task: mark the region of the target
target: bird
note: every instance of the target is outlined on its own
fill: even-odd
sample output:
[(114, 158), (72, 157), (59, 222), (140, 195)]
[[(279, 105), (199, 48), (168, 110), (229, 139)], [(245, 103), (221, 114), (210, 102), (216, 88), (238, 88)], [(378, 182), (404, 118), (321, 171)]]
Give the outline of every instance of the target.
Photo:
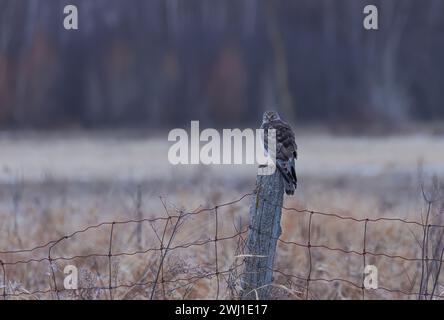
[(276, 111), (265, 111), (263, 115), (263, 121), (261, 127), (264, 131), (264, 147), (267, 152), (271, 153), (268, 149), (268, 130), (272, 129), (276, 129), (276, 166), (284, 178), (284, 187), (286, 195), (293, 195), (297, 187), (297, 179), (295, 165), (296, 160), (298, 155), (297, 150), (297, 145), (295, 141), (295, 135), (290, 125), (282, 120)]

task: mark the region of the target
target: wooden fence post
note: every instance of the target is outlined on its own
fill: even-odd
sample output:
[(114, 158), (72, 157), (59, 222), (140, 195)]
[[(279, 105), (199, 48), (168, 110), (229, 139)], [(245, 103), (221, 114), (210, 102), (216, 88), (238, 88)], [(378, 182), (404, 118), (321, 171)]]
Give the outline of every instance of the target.
[(277, 243), (281, 233), (281, 228), (280, 224), (284, 190), (283, 178), (278, 169), (271, 175), (258, 175), (256, 183), (256, 194), (252, 201), (250, 208), (250, 217), (244, 261), (245, 265), (244, 274), (242, 278), (242, 288), (241, 299), (260, 299), (265, 300), (270, 298), (271, 286), (273, 279), (273, 267)]

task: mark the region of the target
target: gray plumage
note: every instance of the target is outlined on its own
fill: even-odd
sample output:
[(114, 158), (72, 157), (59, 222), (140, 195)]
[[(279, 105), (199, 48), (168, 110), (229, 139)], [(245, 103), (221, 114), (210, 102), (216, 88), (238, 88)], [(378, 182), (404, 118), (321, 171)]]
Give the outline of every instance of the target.
[(276, 161), (276, 166), (281, 173), (284, 179), (285, 191), (287, 195), (293, 195), (295, 190), (297, 187), (297, 179), (295, 167), (295, 161), (297, 158), (297, 147), (293, 130), (287, 123), (281, 120), (277, 112), (273, 111), (266, 111), (263, 116), (263, 121), (261, 129), (264, 129), (264, 138), (265, 150), (270, 153), (272, 152), (268, 150), (268, 140), (267, 138), (269, 129), (276, 129), (276, 153), (275, 157)]

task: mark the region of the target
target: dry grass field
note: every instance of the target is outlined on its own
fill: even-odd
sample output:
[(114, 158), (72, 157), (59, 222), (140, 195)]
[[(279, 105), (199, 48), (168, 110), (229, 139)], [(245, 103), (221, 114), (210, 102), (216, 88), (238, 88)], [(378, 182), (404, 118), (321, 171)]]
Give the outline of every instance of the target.
[[(81, 290), (59, 292), (59, 297), (66, 299), (148, 299), (152, 296), (156, 299), (211, 299), (217, 297), (217, 279), (213, 276), (215, 264), (214, 242), (209, 241), (215, 234), (214, 209), (184, 218), (174, 231), (174, 220), (165, 227), (165, 219), (152, 222), (115, 224), (112, 242), (113, 258), (109, 260), (110, 224), (90, 229), (61, 241), (51, 249), (52, 265), (46, 260), (50, 245), (27, 252), (9, 252), (37, 247), (89, 226), (107, 222), (146, 218), (166, 217), (183, 212), (194, 212), (237, 199), (253, 190), (255, 182), (255, 168), (251, 166), (171, 166), (167, 160), (168, 144), (163, 134), (151, 139), (145, 135), (72, 133), (68, 135), (55, 133), (36, 134), (1, 133), (0, 138), (0, 259), (5, 265), (5, 274), (0, 268), (0, 295), (5, 291), (10, 299), (33, 299), (54, 298), (54, 278), (58, 288), (63, 287), (64, 267), (69, 264), (78, 266)], [(440, 180), (444, 175), (444, 138), (438, 135), (419, 135), (376, 137), (353, 137), (303, 133), (297, 137), (300, 153), (298, 164), (299, 187), (294, 197), (285, 197), (285, 207), (313, 210), (357, 218), (394, 217), (421, 222), (427, 210), (420, 187), (423, 181), (429, 194), (433, 174)], [(316, 247), (322, 245), (347, 251), (363, 252), (363, 223), (316, 215), (312, 220), (311, 241), (312, 279), (344, 279), (358, 284), (362, 283), (363, 255)], [(230, 238), (248, 228), (248, 208), (252, 197), (247, 197), (237, 203), (218, 209), (218, 270), (231, 270), (219, 276), (219, 299), (236, 299), (240, 284), (239, 248), (246, 233)], [(418, 225), (387, 221), (368, 223), (366, 249), (370, 252), (378, 252), (410, 258), (421, 257), (423, 229)], [(277, 254), (273, 296), (277, 299), (305, 299), (309, 259), (307, 247), (280, 242)], [(421, 261), (366, 255), (366, 263), (378, 266), (379, 286), (407, 292), (418, 292), (421, 275)], [(311, 281), (309, 299), (362, 299), (362, 290), (344, 281)], [(306, 244), (308, 233), (308, 214), (283, 210), (282, 241)], [(173, 234), (170, 247), (177, 247), (165, 255), (161, 273), (162, 283), (152, 292), (163, 251), (146, 249), (159, 248), (162, 235), (167, 239)], [(408, 296), (398, 292), (365, 290), (365, 299), (416, 299), (415, 295)], [(443, 225), (444, 204), (438, 201), (431, 209), (431, 223)], [(444, 294), (443, 275), (434, 295)], [(118, 288), (108, 290), (109, 281)], [(146, 283), (132, 287), (132, 283)], [(22, 261), (28, 263), (7, 264)]]

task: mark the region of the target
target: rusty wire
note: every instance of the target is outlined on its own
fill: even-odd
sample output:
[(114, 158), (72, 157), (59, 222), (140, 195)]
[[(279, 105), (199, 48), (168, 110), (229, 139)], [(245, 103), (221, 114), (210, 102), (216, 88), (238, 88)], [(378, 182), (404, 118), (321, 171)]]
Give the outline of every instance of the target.
[[(88, 226), (46, 243), (29, 248), (17, 250), (0, 250), (0, 269), (3, 286), (1, 296), (5, 301), (9, 297), (32, 296), (39, 294), (55, 294), (57, 299), (60, 299), (59, 293), (72, 290), (58, 287), (53, 266), (54, 262), (99, 257), (108, 258), (107, 284), (102, 286), (92, 286), (79, 288), (75, 290), (101, 290), (108, 291), (110, 299), (114, 299), (113, 294), (115, 289), (122, 288), (148, 287), (152, 292), (148, 295), (152, 300), (155, 295), (156, 285), (170, 283), (178, 283), (177, 288), (184, 287), (203, 279), (214, 279), (216, 290), (215, 300), (220, 298), (221, 276), (229, 275), (236, 269), (242, 267), (244, 263), (235, 263), (229, 268), (221, 271), (219, 260), (218, 243), (230, 239), (243, 239), (248, 231), (248, 227), (233, 234), (221, 236), (219, 226), (219, 221), (221, 214), (218, 210), (238, 203), (257, 193), (246, 193), (237, 199), (208, 208), (204, 208), (191, 212), (183, 212), (165, 217), (159, 217), (106, 222)], [(337, 277), (328, 279), (313, 276), (314, 258), (312, 254), (312, 249), (318, 249), (350, 255), (362, 256), (364, 269), (366, 265), (367, 256), (380, 257), (411, 262), (424, 262), (424, 257), (406, 257), (399, 254), (392, 254), (385, 252), (373, 252), (367, 249), (368, 235), (367, 231), (369, 223), (398, 222), (407, 225), (414, 225), (424, 228), (444, 228), (444, 225), (435, 225), (393, 217), (365, 218), (357, 218), (333, 213), (288, 207), (282, 206), (282, 214), (303, 214), (308, 215), (308, 237), (306, 243), (277, 239), (282, 245), (290, 245), (305, 248), (307, 252), (308, 262), (308, 268), (305, 273), (302, 269), (296, 274), (291, 274), (278, 269), (272, 271), (288, 279), (296, 279), (305, 284), (305, 293), (301, 298), (310, 299), (310, 285), (314, 282), (320, 282), (329, 283), (340, 282), (362, 291), (362, 299), (366, 299), (366, 290), (364, 286), (364, 272), (362, 276), (362, 283), (357, 283), (350, 280)], [(213, 272), (198, 273), (189, 277), (179, 278), (168, 280), (163, 279), (163, 265), (165, 256), (173, 251), (197, 246), (201, 246), (213, 243), (214, 253), (214, 259)], [(362, 242), (362, 251), (334, 247), (327, 244), (314, 244), (312, 238), (313, 216), (328, 217), (343, 221), (351, 221), (363, 224), (363, 231), (362, 238), (357, 240)], [(113, 252), (113, 237), (116, 225), (151, 223), (163, 220), (166, 224), (160, 247), (151, 247), (140, 250), (125, 252)], [(156, 251), (160, 252), (159, 266), (153, 280), (138, 282), (112, 284), (112, 258), (122, 256), (133, 256)], [(171, 246), (172, 236), (169, 241), (165, 239), (166, 225), (176, 219), (176, 227), (181, 220), (188, 216), (192, 216), (213, 212), (215, 232), (214, 237), (206, 240), (189, 242)], [(8, 292), (6, 282), (15, 280), (8, 277), (7, 271), (18, 265), (24, 264), (48, 262), (51, 273), (49, 288), (22, 292)], [(52, 257), (51, 251), (59, 244), (88, 231), (100, 229), (104, 227), (110, 228), (107, 252), (103, 253), (93, 253), (82, 255)], [(48, 255), (42, 258), (12, 259), (13, 255), (31, 253), (43, 249), (47, 250)], [(381, 290), (386, 292), (401, 294), (407, 297), (418, 296), (418, 292), (404, 290), (396, 288), (388, 288), (379, 286), (375, 291)], [(435, 261), (442, 263), (442, 255), (441, 260), (427, 257), (427, 261)]]

